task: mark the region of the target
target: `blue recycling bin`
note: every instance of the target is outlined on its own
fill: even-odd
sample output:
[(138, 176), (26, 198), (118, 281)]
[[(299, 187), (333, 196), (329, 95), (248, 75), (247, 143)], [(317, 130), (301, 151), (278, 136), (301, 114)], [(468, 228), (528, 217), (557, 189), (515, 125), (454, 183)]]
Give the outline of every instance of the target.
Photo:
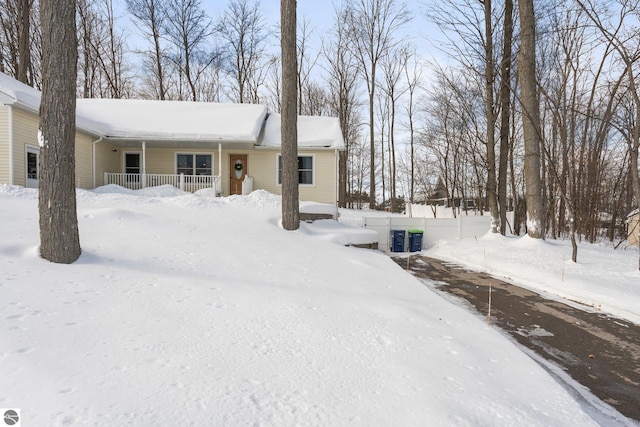
[(422, 250), (423, 230), (408, 230), (409, 240), (409, 248), (410, 252), (418, 252)]
[(405, 252), (405, 230), (391, 230), (391, 252)]

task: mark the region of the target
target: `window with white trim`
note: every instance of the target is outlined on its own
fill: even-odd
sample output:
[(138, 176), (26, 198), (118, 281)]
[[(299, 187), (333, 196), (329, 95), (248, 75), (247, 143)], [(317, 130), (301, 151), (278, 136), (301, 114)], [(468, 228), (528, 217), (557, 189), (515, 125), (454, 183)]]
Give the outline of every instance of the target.
[[(314, 185), (314, 155), (298, 155), (298, 183), (301, 185)], [(277, 181), (278, 185), (282, 185), (282, 165), (281, 156), (282, 155), (278, 154), (277, 159), (278, 172), (277, 173)]]
[(195, 175), (212, 175), (212, 164), (213, 156), (210, 154), (186, 154), (180, 153), (176, 155), (176, 174)]

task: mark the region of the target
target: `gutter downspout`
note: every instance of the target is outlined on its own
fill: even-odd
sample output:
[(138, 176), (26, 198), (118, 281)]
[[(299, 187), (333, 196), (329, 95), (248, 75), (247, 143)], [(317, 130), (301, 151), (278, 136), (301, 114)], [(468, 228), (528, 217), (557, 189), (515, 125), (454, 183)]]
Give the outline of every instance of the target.
[(94, 190), (96, 187), (96, 144), (102, 141), (104, 137), (100, 137), (100, 138), (92, 143), (92, 184)]
[(9, 150), (9, 184), (14, 186), (14, 146), (13, 123), (13, 105), (7, 105), (8, 109), (8, 116)]

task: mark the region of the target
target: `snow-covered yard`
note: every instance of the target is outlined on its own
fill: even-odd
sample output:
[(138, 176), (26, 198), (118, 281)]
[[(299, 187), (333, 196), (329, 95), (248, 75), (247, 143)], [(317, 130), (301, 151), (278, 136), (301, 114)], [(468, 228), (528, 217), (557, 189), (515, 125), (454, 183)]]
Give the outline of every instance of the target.
[[(456, 426), (582, 426), (597, 425), (575, 399), (544, 370), (496, 330), (438, 296), (380, 252), (343, 246), (343, 233), (331, 221), (303, 225), (298, 232), (285, 232), (279, 227), (280, 199), (261, 190), (244, 197), (215, 198), (183, 194), (164, 188), (132, 193), (112, 187), (78, 192), (79, 223), (83, 255), (72, 265), (55, 265), (38, 258), (37, 191), (2, 184), (0, 188), (0, 336), (0, 407), (21, 409), (23, 425), (243, 426), (248, 425), (275, 426)], [(532, 261), (545, 253), (524, 240), (510, 246), (521, 249), (536, 267), (551, 270)], [(633, 261), (618, 274), (637, 284)], [(476, 252), (490, 254), (491, 239), (479, 246)], [(572, 280), (573, 268), (562, 283)]]

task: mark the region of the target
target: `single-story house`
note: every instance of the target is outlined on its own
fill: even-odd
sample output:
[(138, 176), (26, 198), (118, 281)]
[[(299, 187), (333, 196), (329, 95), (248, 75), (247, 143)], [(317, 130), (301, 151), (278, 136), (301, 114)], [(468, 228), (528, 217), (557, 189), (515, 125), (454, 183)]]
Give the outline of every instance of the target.
[(637, 208), (636, 210), (629, 214), (626, 221), (627, 225), (627, 236), (628, 244), (631, 246), (636, 246), (640, 245), (639, 235), (640, 223), (640, 212)]
[[(91, 189), (108, 184), (116, 184), (132, 189), (169, 184), (190, 192), (205, 188), (213, 188), (218, 195), (243, 194), (255, 189), (263, 189), (276, 194), (281, 194), (281, 145), (280, 116), (268, 112), (265, 105), (119, 99), (78, 99), (76, 113), (76, 185), (81, 188)], [(40, 92), (0, 72), (0, 182), (36, 188), (38, 181), (38, 137)], [(300, 200), (336, 204), (337, 196), (339, 151), (344, 150), (344, 142), (338, 119), (330, 117), (298, 116), (298, 156)]]

